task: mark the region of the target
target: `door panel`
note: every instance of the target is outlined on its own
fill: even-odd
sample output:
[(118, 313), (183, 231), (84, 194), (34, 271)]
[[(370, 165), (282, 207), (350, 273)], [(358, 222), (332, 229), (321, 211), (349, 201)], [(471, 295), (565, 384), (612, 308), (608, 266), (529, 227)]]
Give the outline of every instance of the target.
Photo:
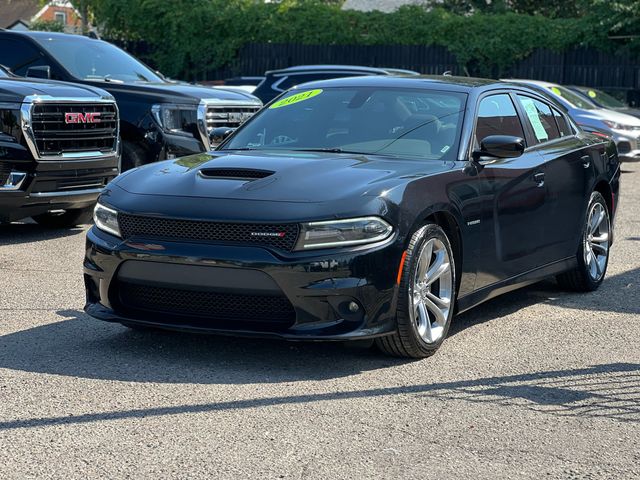
[(487, 239), (485, 253), (479, 260), (476, 287), (480, 288), (523, 273), (540, 264), (540, 250), (545, 224), (546, 189), (543, 177), (545, 173), (542, 157), (536, 152), (526, 152), (523, 156), (513, 159), (498, 160), (484, 168), (479, 176), (490, 201), (486, 202), (483, 217)]
[(595, 174), (594, 167), (601, 153), (598, 149), (604, 146), (585, 146), (583, 142), (575, 137), (571, 136), (540, 151), (545, 160), (546, 180), (549, 194), (548, 217), (545, 228), (545, 241), (543, 246), (546, 258), (550, 261), (557, 260), (575, 255), (579, 244), (587, 205), (594, 182)]
[[(484, 200), (481, 219), (484, 236), (483, 249), (477, 260), (478, 267), (475, 288), (478, 289), (518, 275), (530, 270), (539, 264), (539, 249), (544, 231), (546, 194), (544, 162), (543, 157), (536, 151), (527, 150), (522, 156), (510, 159), (484, 160), (484, 167), (477, 177), (478, 187)], [(507, 93), (486, 96), (479, 103), (475, 134), (475, 141), (478, 146), (483, 137), (489, 135), (512, 135), (525, 138), (525, 131), (512, 99)]]

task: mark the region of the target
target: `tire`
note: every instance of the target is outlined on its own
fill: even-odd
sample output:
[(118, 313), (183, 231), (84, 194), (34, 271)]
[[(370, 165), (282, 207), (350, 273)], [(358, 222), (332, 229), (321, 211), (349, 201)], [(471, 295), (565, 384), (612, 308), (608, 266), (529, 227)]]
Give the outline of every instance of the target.
[[(577, 266), (570, 271), (557, 275), (556, 279), (560, 287), (568, 290), (580, 292), (588, 292), (595, 291), (601, 284), (605, 277), (610, 253), (611, 226), (610, 213), (604, 197), (597, 191), (592, 193), (586, 213), (580, 243), (577, 250)], [(603, 216), (598, 223), (599, 211)]]
[(122, 144), (121, 172), (124, 172), (131, 169), (144, 165), (146, 162), (146, 157), (144, 149), (137, 145), (131, 142), (123, 141)]
[(71, 209), (67, 210), (62, 213), (53, 213), (49, 212), (42, 214), (31, 217), (40, 225), (47, 228), (68, 228), (80, 225), (92, 223), (93, 207), (87, 207), (89, 208), (77, 209)]
[[(456, 287), (455, 262), (450, 242), (444, 231), (436, 224), (425, 224), (413, 234), (408, 246), (399, 287), (398, 309), (396, 314), (397, 330), (394, 334), (376, 339), (376, 346), (384, 353), (392, 356), (410, 358), (425, 358), (434, 354), (442, 344), (448, 332), (454, 312)], [(441, 265), (434, 273), (440, 273), (439, 276), (427, 274), (437, 265)], [(441, 308), (432, 300), (435, 296), (441, 302)], [(418, 274), (419, 269), (426, 272), (423, 276)], [(434, 308), (441, 313), (437, 317)]]

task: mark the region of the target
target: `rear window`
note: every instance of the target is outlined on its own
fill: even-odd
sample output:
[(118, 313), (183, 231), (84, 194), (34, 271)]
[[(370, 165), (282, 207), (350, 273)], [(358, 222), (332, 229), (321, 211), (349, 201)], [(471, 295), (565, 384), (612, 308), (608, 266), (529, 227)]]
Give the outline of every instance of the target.
[(555, 139), (560, 137), (560, 132), (553, 114), (549, 105), (530, 97), (522, 95), (517, 95), (518, 100), (525, 113), (525, 121), (531, 126), (537, 144)]

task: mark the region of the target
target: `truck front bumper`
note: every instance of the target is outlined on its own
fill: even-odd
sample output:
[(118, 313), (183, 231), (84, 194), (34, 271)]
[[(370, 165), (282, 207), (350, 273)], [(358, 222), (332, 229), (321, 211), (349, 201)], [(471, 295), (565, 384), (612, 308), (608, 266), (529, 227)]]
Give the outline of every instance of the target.
[(4, 177), (0, 185), (0, 221), (9, 222), (44, 213), (49, 211), (87, 208), (94, 204), (102, 188), (118, 174), (118, 158), (114, 156), (105, 159), (58, 162), (39, 162), (30, 166), (16, 164)]

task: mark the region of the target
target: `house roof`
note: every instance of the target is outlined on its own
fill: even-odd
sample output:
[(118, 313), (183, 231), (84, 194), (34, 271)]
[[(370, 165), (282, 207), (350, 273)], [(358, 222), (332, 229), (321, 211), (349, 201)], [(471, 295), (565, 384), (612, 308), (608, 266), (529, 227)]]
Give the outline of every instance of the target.
[(41, 6), (38, 0), (0, 0), (0, 28), (7, 28), (21, 21), (26, 24), (29, 24), (33, 16), (40, 10)]

